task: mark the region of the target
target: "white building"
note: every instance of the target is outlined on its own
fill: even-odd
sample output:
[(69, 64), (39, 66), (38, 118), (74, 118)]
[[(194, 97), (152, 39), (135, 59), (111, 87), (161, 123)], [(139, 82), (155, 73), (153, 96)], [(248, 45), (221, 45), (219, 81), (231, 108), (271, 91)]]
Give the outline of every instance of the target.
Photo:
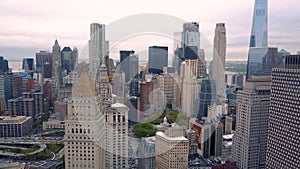
[(98, 67), (100, 66), (102, 59), (106, 54), (105, 52), (108, 47), (107, 48), (108, 43), (105, 42), (105, 26), (104, 24), (92, 23), (90, 26), (90, 31), (89, 50), (89, 64), (90, 62), (89, 69), (89, 74), (91, 78), (92, 82), (96, 83), (95, 82), (96, 80)]
[(217, 23), (215, 31), (214, 44), (212, 68), (212, 78), (215, 82), (216, 86), (216, 93), (220, 98), (224, 97), (225, 91), (225, 70), (226, 50), (226, 31), (225, 24), (223, 23)]

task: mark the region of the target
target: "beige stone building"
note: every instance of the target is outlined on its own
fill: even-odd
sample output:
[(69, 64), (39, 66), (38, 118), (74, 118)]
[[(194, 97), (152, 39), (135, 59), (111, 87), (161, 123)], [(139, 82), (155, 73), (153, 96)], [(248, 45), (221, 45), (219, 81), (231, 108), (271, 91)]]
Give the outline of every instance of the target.
[(105, 169), (105, 152), (104, 148), (105, 144), (105, 122), (103, 109), (101, 101), (101, 97), (97, 96), (97, 90), (94, 84), (89, 77), (85, 69), (79, 79), (73, 91), (71, 99), (68, 102), (68, 116), (65, 125), (65, 132), (66, 132), (64, 140), (65, 152), (65, 169), (81, 169), (90, 168), (101, 169)]
[(188, 139), (184, 137), (184, 129), (178, 126), (173, 126), (175, 127), (170, 127), (165, 130), (165, 132), (157, 132), (155, 137), (156, 139), (155, 151), (156, 159), (156, 168), (161, 169), (187, 169), (188, 167), (189, 142), (189, 140)]

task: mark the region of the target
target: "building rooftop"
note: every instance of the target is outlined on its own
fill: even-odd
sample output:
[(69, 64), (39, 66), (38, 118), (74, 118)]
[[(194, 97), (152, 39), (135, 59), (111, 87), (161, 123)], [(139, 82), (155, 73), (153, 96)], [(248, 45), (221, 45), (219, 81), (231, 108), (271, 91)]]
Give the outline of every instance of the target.
[(187, 138), (183, 137), (185, 136), (175, 137), (168, 137), (165, 133), (161, 132), (157, 132), (156, 135), (163, 137), (166, 139), (174, 141), (187, 141)]
[(32, 118), (31, 117), (21, 116), (0, 116), (0, 124), (3, 123), (1, 124), (6, 123), (15, 123), (15, 124), (19, 123), (23, 123), (23, 122), (28, 120)]

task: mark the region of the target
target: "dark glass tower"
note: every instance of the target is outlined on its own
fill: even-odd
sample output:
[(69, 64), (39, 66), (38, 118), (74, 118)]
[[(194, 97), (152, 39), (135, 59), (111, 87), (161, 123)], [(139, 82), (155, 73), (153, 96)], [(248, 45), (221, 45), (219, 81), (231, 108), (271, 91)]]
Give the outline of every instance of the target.
[[(274, 58), (271, 64), (266, 63), (266, 61), (270, 60), (274, 57), (278, 57), (274, 55), (274, 48), (268, 48), (268, 1), (266, 0), (256, 0), (255, 3), (254, 11), (253, 16), (252, 28), (250, 40), (250, 46), (248, 56), (247, 72), (246, 79), (248, 79), (252, 76), (260, 76), (271, 75), (271, 70), (272, 68), (277, 66), (278, 62), (278, 59), (274, 60)], [(268, 66), (267, 71), (263, 68), (267, 65)]]
[(197, 118), (200, 122), (201, 121), (203, 117), (207, 117), (208, 113), (208, 107), (212, 105), (215, 101), (216, 97), (216, 91), (214, 82), (210, 80), (206, 79), (204, 79), (203, 81), (202, 79), (201, 89), (199, 92), (198, 99), (197, 97), (196, 103), (197, 107), (195, 112), (199, 112), (197, 114)]
[(163, 67), (167, 67), (168, 65), (168, 47), (158, 46), (152, 46), (150, 47), (149, 48), (149, 73), (155, 74), (159, 74), (163, 73)]

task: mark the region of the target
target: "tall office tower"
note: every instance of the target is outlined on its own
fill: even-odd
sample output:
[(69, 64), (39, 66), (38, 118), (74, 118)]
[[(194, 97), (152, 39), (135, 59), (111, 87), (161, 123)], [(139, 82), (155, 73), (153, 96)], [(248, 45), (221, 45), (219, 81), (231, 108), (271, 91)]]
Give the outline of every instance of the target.
[[(52, 55), (53, 53), (52, 62), (52, 74), (54, 78), (55, 76), (58, 80), (60, 75), (62, 63), (61, 48), (59, 45), (57, 40), (55, 40), (55, 42), (52, 48)], [(59, 71), (58, 72), (54, 71), (56, 70), (56, 65), (58, 65), (59, 69)]]
[(52, 67), (50, 64), (51, 63), (46, 62), (45, 64), (44, 62), (43, 69), (43, 78), (51, 78), (52, 76), (52, 69), (51, 71)]
[(125, 88), (125, 73), (123, 72), (115, 72), (113, 75), (112, 88), (113, 92), (112, 93), (118, 96), (118, 101), (119, 103), (123, 103), (124, 105), (125, 101), (125, 93), (126, 95)]
[(22, 69), (25, 70), (26, 73), (30, 74), (31, 77), (33, 77), (34, 69), (34, 59), (32, 58), (23, 58)]
[(167, 103), (168, 107), (170, 104), (171, 108), (175, 101), (175, 81), (174, 76), (168, 73), (164, 73), (164, 74), (158, 76), (157, 78), (158, 84), (160, 89), (163, 93), (164, 98), (162, 99), (165, 99), (164, 102)]
[(181, 127), (177, 127), (171, 126), (173, 127), (168, 127), (165, 132), (157, 132), (155, 137), (156, 139), (155, 147), (156, 163), (156, 168), (163, 169), (176, 169), (180, 168), (183, 169), (187, 169), (188, 167), (189, 142), (189, 140), (183, 136), (183, 132)]
[(13, 73), (6, 73), (4, 76), (4, 92), (6, 101), (13, 98)]
[(300, 168), (300, 161), (299, 157), (300, 149), (299, 145), (300, 135), (300, 122), (300, 111), (299, 107), (300, 103), (300, 90), (299, 86), (300, 80), (300, 54), (296, 55), (290, 55), (286, 56), (285, 68), (279, 68), (273, 69), (272, 74), (271, 96), (271, 100), (269, 113), (268, 128), (266, 167), (267, 169), (276, 168)]
[(214, 41), (213, 60), (212, 63), (212, 78), (215, 82), (216, 88), (216, 92), (217, 96), (221, 97), (225, 97), (225, 70), (226, 50), (226, 31), (225, 24), (223, 23), (220, 23), (216, 24), (216, 25)]
[(173, 49), (174, 51), (172, 63), (172, 68), (173, 66), (179, 75), (180, 70), (180, 66), (182, 62), (184, 59), (183, 60), (182, 49), (182, 32), (175, 32), (173, 35)]
[(127, 106), (123, 104), (119, 103), (114, 103), (116, 104), (112, 104), (110, 108), (106, 109), (104, 113), (105, 114), (106, 124), (106, 139), (105, 143), (106, 153), (106, 169), (125, 168), (129, 168), (128, 163), (128, 110), (129, 110)]
[(199, 77), (203, 78), (206, 78), (207, 76), (206, 68), (205, 53), (204, 49), (199, 49), (198, 54), (198, 62), (197, 75), (198, 79)]
[(247, 72), (246, 79), (250, 79), (252, 75), (253, 76), (270, 76), (271, 74), (272, 68), (274, 68), (278, 67), (278, 48), (266, 47), (257, 47), (255, 48), (250, 48), (249, 53), (248, 63), (247, 68)]
[(198, 65), (197, 67), (198, 60), (196, 59), (188, 59), (183, 62), (182, 62), (180, 75), (182, 80), (182, 112), (188, 116), (189, 117), (195, 113), (194, 111), (195, 103), (197, 97), (197, 93), (199, 90), (201, 85), (201, 81), (197, 79), (197, 71)]
[(77, 48), (74, 48), (73, 50), (69, 47), (64, 47), (61, 53), (62, 55), (62, 71), (66, 70), (67, 72), (68, 73), (74, 71), (76, 63), (78, 59), (78, 52)]
[(92, 23), (90, 26), (90, 31), (89, 50), (89, 62), (90, 64), (89, 73), (92, 81), (95, 83), (95, 79), (96, 81), (98, 67), (101, 65), (102, 57), (106, 56), (105, 55), (105, 26), (104, 24)]
[(46, 62), (50, 63), (52, 66), (52, 58), (53, 56), (51, 52), (45, 51), (41, 51), (37, 53), (36, 54), (36, 72), (38, 73), (42, 73), (43, 71), (43, 67)]
[(4, 81), (5, 75), (2, 73), (0, 73), (0, 96), (4, 98), (5, 100), (5, 85)]
[(237, 162), (237, 166), (239, 169), (246, 168), (265, 168), (266, 158), (267, 134), (269, 105), (270, 103), (271, 81), (270, 77), (263, 76), (259, 77), (254, 76), (247, 81), (245, 85), (244, 90), (238, 92), (238, 96), (237, 103), (238, 107), (236, 123), (236, 129), (235, 134), (233, 138), (233, 146), (232, 153), (233, 160)]
[(149, 73), (154, 74), (161, 74), (163, 71), (163, 67), (167, 67), (168, 65), (168, 47), (160, 46), (150, 46), (149, 49), (149, 60), (148, 58)]
[(16, 98), (21, 97), (23, 92), (24, 92), (23, 89), (23, 80), (22, 76), (13, 76), (12, 82), (13, 94), (13, 98)]
[(199, 23), (197, 22), (188, 22), (183, 24), (182, 41), (181, 39), (182, 45), (182, 54), (185, 56), (182, 58), (186, 59), (190, 59), (188, 55), (186, 54), (190, 52), (187, 51), (187, 49), (192, 49), (195, 54), (197, 55), (200, 48), (200, 40)]
[(97, 96), (97, 91), (96, 87), (93, 82), (90, 78), (85, 67), (73, 91), (71, 98), (68, 102), (68, 116), (65, 125), (65, 134), (64, 138), (65, 154), (65, 169), (79, 169), (94, 168), (101, 169), (105, 168), (105, 153), (104, 149), (105, 143), (105, 121), (103, 113), (103, 109), (100, 96)]
[(131, 79), (132, 77), (130, 76), (131, 72), (130, 63), (130, 57), (128, 57), (132, 55), (136, 52), (132, 50), (131, 51), (125, 50), (121, 50), (120, 53), (120, 61), (119, 70), (125, 73), (125, 82), (128, 83)]
[[(248, 55), (247, 72), (246, 79), (250, 79), (252, 75), (253, 76), (262, 76), (266, 75), (263, 70), (263, 64), (264, 58), (268, 57), (267, 56), (268, 50), (268, 1), (266, 0), (256, 0), (253, 14), (252, 29), (251, 33), (249, 51)], [(269, 74), (270, 76), (270, 71)]]
[(139, 59), (137, 55), (131, 55), (129, 56), (130, 64), (130, 88), (129, 86), (130, 93), (129, 91), (130, 96), (134, 96), (137, 97), (139, 96), (139, 74), (138, 69)]
[(155, 137), (144, 137), (146, 138), (142, 138), (138, 145), (137, 151), (138, 161), (138, 168), (141, 169), (155, 169), (155, 144), (156, 140)]
[(250, 40), (250, 48), (253, 47), (267, 47), (268, 45), (268, 0), (255, 0), (255, 5), (253, 15), (252, 28)]
[(0, 71), (4, 73), (9, 71), (8, 65), (8, 61), (3, 58), (4, 57), (0, 56)]
[(96, 80), (96, 86), (98, 89), (98, 95), (100, 95), (102, 100), (102, 103), (104, 107), (109, 107), (112, 103), (112, 89), (111, 84), (110, 84), (108, 75), (107, 68), (105, 64), (104, 59), (103, 60), (101, 64), (101, 65), (98, 70), (98, 76)]
[(201, 83), (201, 88), (197, 94), (198, 94), (198, 96), (196, 102), (196, 106), (194, 111), (197, 113), (197, 116), (196, 116), (199, 121), (202, 121), (203, 116), (204, 117), (208, 117), (208, 110), (209, 106), (212, 106), (216, 99), (216, 94), (214, 81), (209, 80), (207, 79), (203, 79)]

